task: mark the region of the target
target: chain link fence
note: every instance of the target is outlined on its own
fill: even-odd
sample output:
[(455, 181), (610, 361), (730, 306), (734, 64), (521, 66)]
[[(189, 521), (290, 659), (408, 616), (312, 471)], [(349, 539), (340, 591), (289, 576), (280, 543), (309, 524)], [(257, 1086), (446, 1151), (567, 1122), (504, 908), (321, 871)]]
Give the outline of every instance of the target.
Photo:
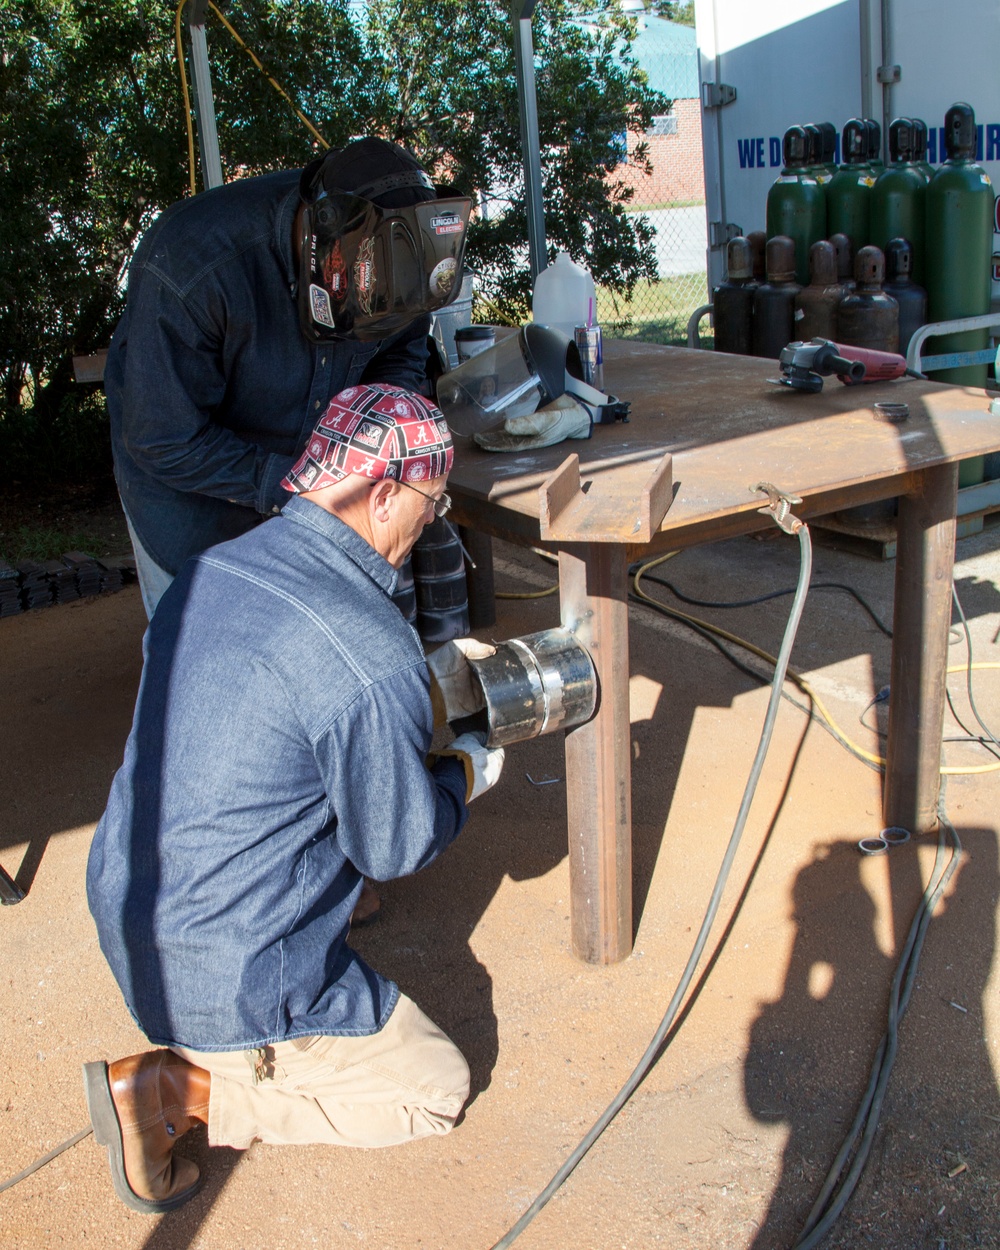
[[(653, 87), (673, 101), (669, 112), (656, 118), (644, 137), (628, 136), (628, 157), (612, 176), (634, 189), (631, 213), (645, 217), (654, 231), (659, 280), (638, 284), (629, 302), (614, 301), (608, 293), (602, 293), (600, 312), (602, 324), (613, 327), (618, 336), (663, 343), (686, 343), (686, 325), (691, 312), (708, 301), (706, 252), (707, 232), (699, 93), (698, 55), (694, 28), (643, 15), (632, 51)], [(638, 143), (645, 143), (653, 172), (647, 174), (636, 167), (633, 154)]]

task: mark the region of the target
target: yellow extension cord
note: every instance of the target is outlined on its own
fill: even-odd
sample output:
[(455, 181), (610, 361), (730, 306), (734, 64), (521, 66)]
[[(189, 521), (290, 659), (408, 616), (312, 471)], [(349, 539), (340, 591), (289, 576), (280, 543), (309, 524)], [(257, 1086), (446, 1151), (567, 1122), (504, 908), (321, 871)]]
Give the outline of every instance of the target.
[[(196, 194), (194, 133), (189, 91), (184, 62), (181, 15), (187, 0), (179, 0), (175, 13), (175, 32), (177, 55), (185, 113), (188, 144), (189, 174), (189, 184), (191, 195)], [(331, 145), (308, 118), (297, 106), (285, 90), (265, 68), (260, 60), (214, 3), (209, 0), (209, 7), (237, 43), (250, 57), (254, 64), (272, 86), (290, 106), (295, 114), (324, 149), (329, 149)]]

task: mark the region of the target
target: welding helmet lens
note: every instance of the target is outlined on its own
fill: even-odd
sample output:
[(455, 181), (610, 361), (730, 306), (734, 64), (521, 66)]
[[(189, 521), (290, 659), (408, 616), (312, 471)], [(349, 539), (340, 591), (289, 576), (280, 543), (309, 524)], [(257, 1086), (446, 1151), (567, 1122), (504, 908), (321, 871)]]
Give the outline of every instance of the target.
[(437, 189), (442, 197), (401, 207), (383, 207), (363, 197), (346, 192), (321, 190), (303, 206), (299, 294), (300, 319), (307, 337), (316, 342), (344, 339), (368, 341), (387, 337), (405, 328), (420, 316), (443, 308), (457, 298), (471, 201), (446, 188)]

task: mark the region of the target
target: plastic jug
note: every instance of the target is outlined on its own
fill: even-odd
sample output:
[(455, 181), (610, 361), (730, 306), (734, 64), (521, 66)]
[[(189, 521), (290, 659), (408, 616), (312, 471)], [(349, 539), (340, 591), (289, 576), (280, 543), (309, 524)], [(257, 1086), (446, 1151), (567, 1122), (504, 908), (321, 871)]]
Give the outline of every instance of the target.
[(596, 324), (596, 291), (593, 279), (588, 271), (574, 263), (567, 252), (559, 252), (552, 263), (536, 277), (533, 290), (532, 303), (533, 320), (537, 324), (560, 330), (573, 339), (575, 326)]

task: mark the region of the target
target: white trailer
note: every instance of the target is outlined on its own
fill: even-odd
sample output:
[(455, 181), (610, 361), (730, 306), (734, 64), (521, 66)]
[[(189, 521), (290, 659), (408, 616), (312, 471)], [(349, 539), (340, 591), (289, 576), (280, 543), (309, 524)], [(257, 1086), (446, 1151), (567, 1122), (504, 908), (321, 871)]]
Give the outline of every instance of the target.
[[(885, 158), (889, 120), (897, 116), (917, 116), (930, 127), (928, 159), (936, 166), (942, 159), (941, 129), (947, 107), (963, 100), (975, 109), (979, 138), (978, 157), (996, 187), (1000, 185), (1000, 80), (995, 63), (1000, 41), (1000, 2), (992, 0), (844, 0), (695, 0), (702, 86), (702, 114), (708, 230), (708, 278), (712, 288), (725, 276), (726, 242), (735, 235), (764, 228), (767, 191), (780, 171), (782, 134), (792, 125), (830, 120), (839, 131), (851, 116), (873, 117), (881, 123)], [(993, 257), (994, 300), (1000, 299), (1000, 255)], [(1000, 237), (994, 234), (995, 252), (1000, 254)]]

